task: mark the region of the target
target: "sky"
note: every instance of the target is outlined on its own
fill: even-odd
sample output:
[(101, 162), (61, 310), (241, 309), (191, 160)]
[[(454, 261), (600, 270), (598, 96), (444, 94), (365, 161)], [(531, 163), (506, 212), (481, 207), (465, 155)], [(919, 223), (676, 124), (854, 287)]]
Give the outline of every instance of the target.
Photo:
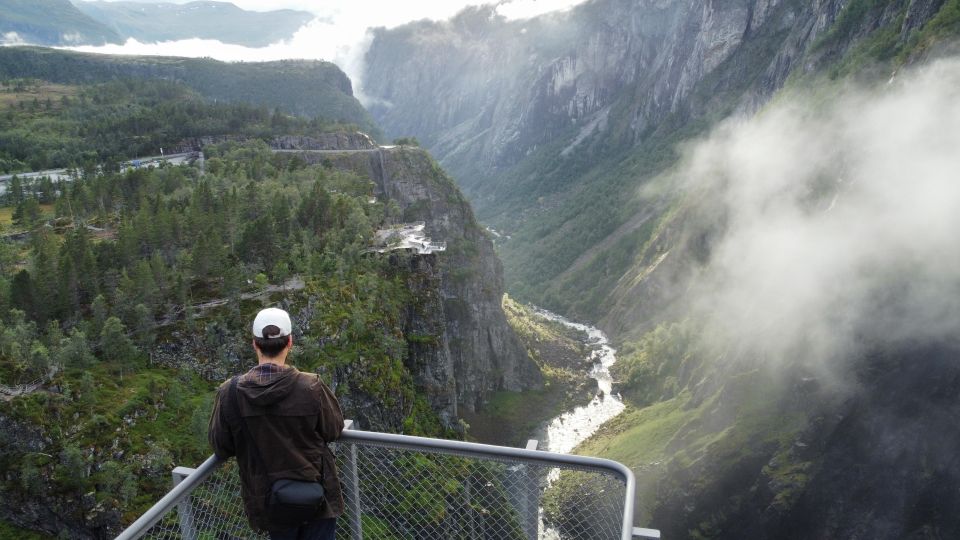
[[(448, 19), (467, 6), (498, 3), (497, 12), (508, 19), (515, 20), (533, 17), (552, 11), (566, 10), (586, 0), (440, 0), (368, 0), (361, 2), (353, 0), (231, 0), (235, 4), (244, 9), (259, 11), (288, 8), (308, 11), (318, 16), (288, 40), (260, 48), (251, 48), (208, 40), (195, 39), (160, 43), (141, 43), (131, 39), (122, 45), (88, 46), (71, 48), (76, 50), (114, 54), (160, 55), (196, 57), (210, 57), (225, 61), (265, 61), (289, 58), (326, 60), (334, 62), (344, 70), (354, 83), (354, 89), (360, 101), (367, 101), (362, 91), (363, 57), (372, 39), (367, 29), (377, 27), (395, 27), (409, 22), (423, 19), (442, 20)], [(174, 3), (186, 3), (190, 0), (173, 0)]]

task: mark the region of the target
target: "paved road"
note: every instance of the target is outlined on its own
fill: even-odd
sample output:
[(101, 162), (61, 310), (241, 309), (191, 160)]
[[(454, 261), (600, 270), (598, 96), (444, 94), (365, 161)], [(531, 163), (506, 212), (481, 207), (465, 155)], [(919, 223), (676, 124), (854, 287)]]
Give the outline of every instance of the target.
[[(161, 156), (155, 156), (139, 158), (140, 167), (147, 167), (151, 165), (159, 165), (160, 162), (164, 161), (171, 165), (180, 165), (186, 163), (195, 153), (191, 152)], [(307, 153), (330, 154), (372, 153), (395, 148), (395, 146), (389, 145), (370, 149), (319, 150), (281, 149), (275, 149), (274, 152), (281, 153)], [(24, 179), (38, 178), (48, 176), (54, 181), (72, 181), (68, 169), (52, 169), (43, 171), (20, 173), (16, 174), (19, 178)], [(0, 175), (0, 195), (6, 194), (6, 185), (15, 175)], [(127, 166), (122, 170), (133, 168), (131, 164), (134, 160), (124, 162)]]
[[(3, 175), (0, 175), (0, 195), (6, 194), (6, 184), (11, 180), (13, 176), (17, 176), (22, 179), (30, 179), (48, 176), (54, 181), (64, 180), (71, 182), (72, 178), (67, 169), (52, 169), (42, 171)], [(163, 156), (156, 156), (141, 158), (139, 159), (140, 167), (147, 167), (151, 165), (157, 166), (162, 160), (171, 165), (180, 165), (186, 163), (193, 153), (182, 153)], [(126, 165), (123, 170), (127, 170), (133, 168), (130, 164), (133, 160), (124, 162)]]
[(35, 172), (19, 173), (15, 175), (11, 174), (0, 176), (0, 183), (5, 183), (12, 179), (13, 176), (17, 176), (22, 179), (37, 178), (45, 176), (50, 176), (52, 180), (58, 180), (61, 178), (69, 178), (68, 169), (54, 169), (52, 170), (48, 170)]

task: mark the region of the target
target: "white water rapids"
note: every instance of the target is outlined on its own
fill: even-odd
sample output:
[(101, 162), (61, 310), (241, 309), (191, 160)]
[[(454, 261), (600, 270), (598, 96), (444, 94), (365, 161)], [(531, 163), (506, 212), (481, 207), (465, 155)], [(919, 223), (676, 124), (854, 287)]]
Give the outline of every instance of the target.
[(537, 307), (534, 312), (545, 318), (586, 334), (588, 346), (591, 350), (589, 358), (593, 363), (589, 376), (597, 381), (599, 392), (588, 404), (579, 406), (556, 417), (544, 425), (538, 433), (541, 443), (539, 449), (560, 453), (569, 453), (579, 444), (595, 433), (601, 425), (622, 412), (624, 405), (619, 395), (612, 394), (612, 379), (609, 369), (616, 361), (615, 349), (611, 347), (605, 334), (597, 328), (583, 324), (570, 321), (561, 316)]
[[(541, 443), (538, 449), (559, 453), (569, 453), (578, 445), (596, 432), (603, 424), (617, 415), (625, 408), (619, 395), (612, 394), (612, 377), (608, 369), (616, 362), (616, 350), (611, 347), (605, 334), (597, 328), (583, 324), (570, 321), (561, 316), (540, 308), (534, 308), (537, 314), (547, 319), (586, 334), (592, 367), (589, 376), (597, 381), (599, 393), (588, 403), (561, 414), (548, 422), (538, 431), (537, 436)], [(543, 518), (543, 508), (539, 510), (539, 540), (560, 540), (560, 535), (558, 531), (546, 525)], [(559, 470), (555, 469), (547, 475), (546, 481), (548, 486), (559, 478)]]

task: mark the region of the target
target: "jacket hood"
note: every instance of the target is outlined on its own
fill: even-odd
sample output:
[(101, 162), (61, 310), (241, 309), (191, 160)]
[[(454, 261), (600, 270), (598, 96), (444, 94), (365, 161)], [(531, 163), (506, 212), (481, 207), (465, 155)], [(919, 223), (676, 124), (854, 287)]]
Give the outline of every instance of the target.
[(259, 381), (252, 378), (245, 377), (238, 382), (238, 389), (249, 402), (257, 406), (268, 406), (280, 401), (290, 394), (296, 385), (298, 370), (290, 366), (281, 372), (272, 374)]

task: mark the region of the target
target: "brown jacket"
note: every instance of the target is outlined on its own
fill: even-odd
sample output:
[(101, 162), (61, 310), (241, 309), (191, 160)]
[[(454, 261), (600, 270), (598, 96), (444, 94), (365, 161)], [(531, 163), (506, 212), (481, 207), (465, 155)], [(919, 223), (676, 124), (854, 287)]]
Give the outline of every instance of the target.
[[(260, 531), (288, 527), (292, 524), (270, 523), (264, 513), (271, 484), (278, 479), (290, 479), (308, 481), (322, 481), (325, 491), (326, 504), (317, 515), (318, 519), (342, 515), (344, 505), (334, 457), (326, 443), (336, 440), (344, 426), (342, 411), (334, 395), (317, 375), (300, 372), (291, 366), (263, 378), (252, 376), (253, 370), (238, 381), (237, 387), (241, 413), (245, 421), (242, 426), (236, 412), (237, 405), (229, 390), (230, 379), (219, 386), (209, 427), (209, 440), (216, 455), (222, 459), (237, 456), (245, 511), (253, 528)], [(250, 448), (251, 443), (256, 445), (256, 452)]]

